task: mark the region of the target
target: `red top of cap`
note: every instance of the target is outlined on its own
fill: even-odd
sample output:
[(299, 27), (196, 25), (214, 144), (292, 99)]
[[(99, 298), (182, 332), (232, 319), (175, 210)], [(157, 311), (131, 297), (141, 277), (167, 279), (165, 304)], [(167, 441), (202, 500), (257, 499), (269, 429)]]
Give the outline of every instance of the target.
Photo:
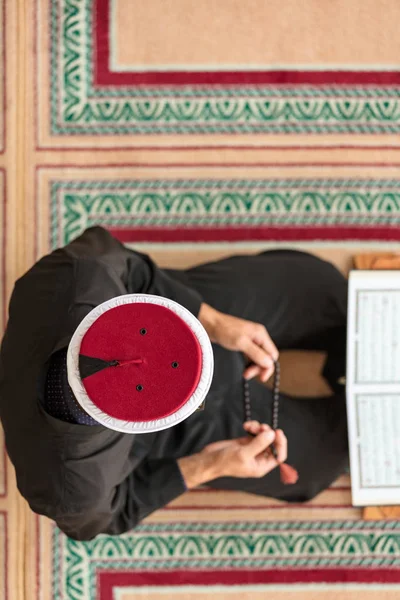
[(187, 402), (197, 387), (200, 377), (202, 365), (202, 351), (196, 336), (184, 320), (168, 308), (155, 304), (138, 302), (114, 307), (99, 316), (83, 337), (80, 348), (80, 354), (109, 361), (117, 360), (121, 362), (138, 359), (142, 362), (106, 368), (82, 380), (87, 394), (93, 403), (101, 410), (112, 417), (133, 422), (158, 420), (173, 414)]

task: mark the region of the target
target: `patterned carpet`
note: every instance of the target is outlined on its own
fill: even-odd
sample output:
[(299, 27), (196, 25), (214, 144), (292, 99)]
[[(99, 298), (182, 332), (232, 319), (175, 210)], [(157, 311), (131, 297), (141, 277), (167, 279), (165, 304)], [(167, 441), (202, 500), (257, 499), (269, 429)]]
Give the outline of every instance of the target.
[[(45, 252), (72, 239), (92, 223), (102, 223), (123, 241), (151, 254), (162, 265), (181, 266), (239, 251), (251, 252), (273, 246), (305, 247), (332, 258), (345, 269), (355, 250), (397, 248), (400, 237), (400, 39), (398, 35), (399, 0), (302, 0), (223, 0), (177, 0), (167, 3), (157, 0), (0, 0), (0, 224), (2, 235), (0, 270), (2, 285), (0, 320), (3, 327), (7, 302), (14, 280)], [(307, 505), (291, 506), (238, 493), (201, 490), (188, 493), (131, 532), (116, 539), (103, 536), (87, 544), (70, 541), (48, 521), (32, 514), (17, 492), (13, 472), (0, 439), (0, 600), (138, 600), (175, 597), (185, 599), (257, 600), (272, 595), (277, 600), (393, 600), (400, 595), (400, 524), (395, 521), (362, 522), (361, 510), (351, 506), (348, 475)]]
[[(264, 598), (270, 590), (276, 598), (307, 598), (310, 583), (320, 586), (321, 598), (333, 598), (337, 590), (348, 590), (365, 592), (366, 582), (369, 590), (378, 584), (380, 593), (391, 590), (398, 595), (400, 580), (400, 559), (399, 554), (400, 522), (362, 522), (359, 510), (351, 506), (348, 476), (343, 476), (334, 486), (306, 505), (287, 505), (277, 501), (235, 492), (219, 492), (202, 488), (188, 493), (148, 519), (134, 531), (117, 538), (102, 536), (91, 542), (79, 543), (67, 538), (44, 519), (37, 520), (39, 552), (42, 558), (38, 578), (41, 589), (52, 589), (54, 598), (88, 598), (133, 600), (138, 598), (155, 599), (170, 594), (174, 597), (205, 599), (212, 593), (218, 598), (239, 598), (238, 585), (244, 597)], [(377, 598), (368, 591), (366, 598)], [(47, 574), (53, 570), (52, 582)]]

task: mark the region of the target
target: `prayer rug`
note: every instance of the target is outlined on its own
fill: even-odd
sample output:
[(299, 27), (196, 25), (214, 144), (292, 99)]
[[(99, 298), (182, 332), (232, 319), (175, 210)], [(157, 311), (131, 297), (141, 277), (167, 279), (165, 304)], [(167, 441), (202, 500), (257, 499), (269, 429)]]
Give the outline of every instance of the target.
[[(15, 280), (45, 252), (72, 239), (92, 223), (109, 227), (121, 240), (151, 254), (163, 266), (183, 266), (237, 252), (252, 252), (282, 245), (312, 250), (348, 269), (352, 253), (396, 250), (400, 236), (400, 68), (399, 0), (302, 0), (223, 0), (151, 0), (0, 0), (0, 282), (0, 328), (4, 326), (5, 308)], [(269, 593), (279, 600), (391, 600), (400, 593), (400, 531), (398, 521), (364, 522), (360, 510), (352, 507), (346, 476), (308, 505), (294, 506), (231, 492), (191, 491), (126, 535), (81, 544), (68, 539), (47, 520), (33, 515), (17, 492), (13, 471), (0, 439), (0, 600), (136, 600), (166, 597), (201, 600), (211, 594), (222, 600), (265, 598)]]
[[(118, 537), (100, 536), (92, 542), (76, 542), (67, 538), (46, 519), (33, 517), (31, 521), (30, 548), (36, 559), (36, 581), (43, 598), (86, 600), (127, 600), (173, 598), (204, 600), (213, 597), (223, 600), (245, 598), (263, 599), (269, 594), (280, 600), (332, 600), (339, 597), (346, 600), (377, 599), (395, 600), (400, 590), (400, 522), (369, 522), (360, 520), (361, 510), (351, 506), (348, 476), (343, 476), (329, 489), (307, 504), (288, 505), (278, 501), (237, 492), (225, 492), (203, 489), (189, 492), (147, 519), (137, 529)], [(33, 593), (27, 598), (40, 598)]]
[(361, 138), (378, 138), (385, 144), (394, 143), (400, 130), (400, 108), (398, 100), (399, 73), (397, 68), (400, 49), (397, 30), (400, 9), (395, 0), (386, 0), (379, 13), (374, 0), (331, 3), (307, 0), (301, 11), (296, 0), (251, 0), (247, 2), (202, 0), (175, 0), (166, 7), (164, 0), (126, 2), (122, 0), (34, 0), (30, 3), (37, 9), (37, 55), (38, 145), (43, 148), (78, 147), (150, 146), (187, 144), (189, 139), (197, 146), (242, 144), (244, 139), (251, 145), (264, 144), (273, 135), (275, 142), (284, 133), (287, 143), (305, 144), (336, 135), (359, 145)]
[[(16, 142), (17, 138), (16, 123), (16, 76), (17, 46), (16, 3), (8, 0), (0, 0), (0, 337), (2, 335), (6, 318), (6, 306), (13, 283), (21, 271), (22, 263), (19, 263), (14, 244), (18, 245), (21, 235), (21, 230), (17, 224), (17, 215), (22, 207), (16, 193), (17, 177)], [(17, 490), (13, 469), (7, 458), (4, 441), (3, 431), (0, 425), (0, 600), (23, 600), (25, 582), (25, 519), (27, 515), (26, 506)]]
[(396, 0), (385, 0), (385, 9), (378, 9), (374, 0), (328, 2), (305, 0), (300, 11), (297, 0), (252, 0), (248, 1), (175, 0), (166, 7), (164, 0), (126, 2), (122, 0), (32, 0), (26, 3), (24, 19), (27, 44), (25, 71), (30, 84), (25, 88), (27, 118), (24, 135), (28, 140), (25, 198), (35, 230), (43, 242), (27, 239), (31, 259), (50, 245), (69, 239), (91, 223), (103, 223), (125, 242), (140, 244), (195, 244), (200, 251), (213, 243), (230, 250), (232, 244), (259, 247), (268, 243), (396, 243), (399, 239), (400, 74), (397, 68), (400, 45), (396, 29), (400, 16), (400, 6)]

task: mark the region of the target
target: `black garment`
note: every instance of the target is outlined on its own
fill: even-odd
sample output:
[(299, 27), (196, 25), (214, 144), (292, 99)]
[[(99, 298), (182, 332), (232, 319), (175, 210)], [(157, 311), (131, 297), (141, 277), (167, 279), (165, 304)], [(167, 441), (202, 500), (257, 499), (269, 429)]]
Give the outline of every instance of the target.
[[(117, 295), (136, 292), (156, 294), (174, 299), (197, 315), (202, 301), (224, 312), (263, 323), (279, 348), (327, 349), (330, 355), (328, 373), (344, 373), (347, 282), (333, 266), (310, 255), (289, 251), (272, 251), (255, 256), (235, 257), (183, 271), (158, 269), (147, 256), (128, 250), (103, 229), (95, 226), (67, 246), (43, 258), (17, 282), (11, 299), (9, 320), (0, 355), (0, 415), (4, 427), (8, 452), (16, 470), (18, 487), (34, 511), (51, 517), (67, 535), (77, 539), (89, 539), (100, 533), (117, 534), (130, 529), (146, 516), (182, 493), (185, 487), (175, 459), (197, 452), (210, 442), (243, 435), (242, 378), (243, 356), (214, 345), (215, 373), (204, 411), (196, 412), (185, 421), (167, 431), (133, 436), (113, 431), (101, 426), (74, 425), (52, 417), (41, 408), (49, 359), (53, 353), (67, 345), (78, 324), (93, 307)], [(298, 469), (300, 477), (298, 483), (291, 486), (281, 485), (277, 469), (261, 479), (222, 478), (212, 482), (213, 487), (242, 490), (283, 499), (298, 501), (310, 498), (325, 488), (342, 472), (347, 464), (347, 437), (345, 399), (343, 391), (332, 397), (318, 400), (282, 397), (279, 423), (289, 439), (289, 462)], [(272, 402), (270, 391), (256, 382), (250, 382), (253, 416), (264, 422), (270, 421)]]

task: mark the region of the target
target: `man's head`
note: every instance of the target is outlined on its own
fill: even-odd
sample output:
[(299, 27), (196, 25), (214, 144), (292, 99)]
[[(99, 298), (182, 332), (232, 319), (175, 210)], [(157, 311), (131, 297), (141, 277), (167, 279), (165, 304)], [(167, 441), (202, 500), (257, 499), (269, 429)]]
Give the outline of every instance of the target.
[(69, 345), (67, 362), (69, 383), (77, 400), (92, 417), (109, 428), (131, 433), (144, 433), (168, 428), (182, 421), (195, 411), (203, 401), (210, 387), (213, 371), (213, 357), (210, 341), (202, 325), (187, 309), (168, 299), (149, 295), (132, 294), (117, 297), (98, 306), (89, 313), (78, 327)]

